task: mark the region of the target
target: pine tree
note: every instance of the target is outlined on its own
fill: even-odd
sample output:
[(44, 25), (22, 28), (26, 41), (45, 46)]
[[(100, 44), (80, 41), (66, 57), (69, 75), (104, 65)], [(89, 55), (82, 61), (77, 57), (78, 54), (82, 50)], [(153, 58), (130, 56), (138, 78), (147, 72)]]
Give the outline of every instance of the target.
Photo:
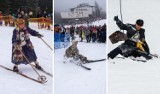
[(95, 2), (95, 13), (96, 17), (100, 18), (101, 16), (101, 9), (96, 1)]

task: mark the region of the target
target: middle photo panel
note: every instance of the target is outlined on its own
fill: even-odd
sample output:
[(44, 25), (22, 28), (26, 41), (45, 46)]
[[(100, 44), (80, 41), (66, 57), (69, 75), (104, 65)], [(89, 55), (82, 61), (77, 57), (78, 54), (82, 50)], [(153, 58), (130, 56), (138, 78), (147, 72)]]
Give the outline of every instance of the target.
[[(107, 93), (106, 86), (106, 51), (106, 0), (96, 1), (88, 0), (74, 1), (76, 0), (65, 1), (59, 0), (55, 0), (54, 3), (54, 58), (54, 90), (55, 90), (54, 94), (105, 94)], [(61, 2), (63, 2), (63, 6), (61, 6)]]

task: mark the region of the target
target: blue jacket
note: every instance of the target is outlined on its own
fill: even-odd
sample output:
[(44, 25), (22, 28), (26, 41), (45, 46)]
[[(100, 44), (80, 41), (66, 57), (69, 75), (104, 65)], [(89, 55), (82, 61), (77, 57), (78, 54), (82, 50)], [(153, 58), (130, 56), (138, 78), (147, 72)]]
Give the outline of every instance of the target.
[[(14, 29), (12, 38), (12, 60), (11, 58), (12, 63), (17, 64), (22, 64), (20, 63), (27, 64), (28, 64), (23, 56), (23, 61), (18, 62), (14, 59), (13, 58), (15, 56), (17, 56), (21, 53), (17, 52), (13, 52), (15, 51), (15, 49), (14, 45), (17, 44), (18, 40), (16, 39), (17, 35), (18, 29)], [(36, 61), (37, 59), (37, 57), (33, 48), (29, 47), (27, 44), (22, 46), (22, 51), (23, 53), (27, 58), (30, 62), (30, 63)], [(34, 36), (38, 36), (36, 35), (39, 33), (34, 30), (28, 27), (27, 27), (23, 30), (26, 31), (31, 35)], [(28, 40), (25, 41), (29, 41), (29, 42), (32, 46), (32, 44), (30, 41), (30, 37)]]

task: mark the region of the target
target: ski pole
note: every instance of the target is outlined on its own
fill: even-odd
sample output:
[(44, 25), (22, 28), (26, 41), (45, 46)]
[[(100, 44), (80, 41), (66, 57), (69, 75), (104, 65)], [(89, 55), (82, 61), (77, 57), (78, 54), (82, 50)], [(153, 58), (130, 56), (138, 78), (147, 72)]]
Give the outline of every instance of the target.
[(123, 23), (122, 11), (122, 4), (121, 0), (120, 1), (120, 10), (121, 20)]
[(50, 48), (53, 52), (53, 49), (41, 38), (40, 39)]
[(18, 49), (23, 56), (27, 62), (37, 74), (39, 77), (37, 78), (43, 82), (46, 82), (46, 77), (45, 76), (41, 76), (36, 70), (33, 66), (34, 65), (31, 65), (29, 61), (20, 48), (17, 46)]
[[(123, 23), (123, 19), (122, 12), (122, 1), (120, 0), (120, 14), (122, 23)], [(123, 36), (124, 40), (125, 38), (123, 34)], [(124, 30), (122, 30), (123, 32), (124, 33)], [(120, 29), (120, 31), (121, 31), (121, 30)]]

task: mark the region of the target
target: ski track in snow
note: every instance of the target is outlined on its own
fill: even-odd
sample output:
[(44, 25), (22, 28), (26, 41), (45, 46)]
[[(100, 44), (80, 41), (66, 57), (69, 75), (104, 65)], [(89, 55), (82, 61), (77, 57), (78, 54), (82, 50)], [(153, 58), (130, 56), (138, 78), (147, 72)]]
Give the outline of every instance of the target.
[[(48, 82), (44, 84), (40, 84), (31, 80), (28, 79), (10, 71), (0, 68), (0, 94), (51, 94), (54, 92), (52, 91), (53, 87), (52, 83), (53, 83), (52, 77), (48, 76), (45, 74), (39, 71), (40, 75), (45, 75), (47, 78)], [(1, 50), (0, 48), (1, 55), (0, 59), (1, 63), (0, 64), (7, 67), (12, 69), (13, 68), (13, 64), (11, 62), (12, 44), (11, 39), (12, 39), (12, 35), (14, 28), (15, 27), (1, 26), (0, 27), (0, 37), (1, 37), (0, 41), (1, 45)], [(52, 73), (52, 59), (53, 57), (52, 52), (41, 40), (36, 37), (30, 36), (32, 42), (39, 61), (41, 66), (47, 71), (51, 73)], [(51, 46), (53, 47), (52, 44), (53, 40), (52, 38), (53, 36), (52, 31), (47, 30), (43, 29), (36, 29), (38, 25), (30, 23), (32, 24), (31, 28), (39, 32), (44, 35), (43, 39)], [(21, 64), (19, 67), (20, 70), (25, 74), (36, 79), (38, 78), (38, 76), (33, 70), (30, 65), (24, 66), (26, 65)]]
[[(143, 62), (139, 62), (133, 61), (129, 59), (119, 59), (109, 60), (108, 64), (109, 70), (108, 81), (109, 79), (109, 89), (108, 93), (111, 94), (159, 94), (160, 80), (160, 58), (155, 58), (152, 60), (150, 60), (145, 63)], [(160, 11), (159, 5), (160, 1), (158, 0), (122, 0), (122, 7), (123, 19), (124, 23), (132, 23), (134, 24), (137, 19), (143, 19), (144, 21), (144, 27), (146, 31), (145, 33), (146, 37), (146, 40), (150, 48), (151, 53), (155, 53), (159, 55), (160, 55), (160, 46), (158, 41), (160, 40), (159, 35), (160, 37), (159, 27), (160, 23), (159, 19), (160, 15), (159, 11)], [(118, 15), (120, 19), (119, 4), (119, 0), (109, 0), (108, 9), (109, 7), (108, 14), (109, 12), (108, 19), (109, 22), (108, 27), (109, 27), (108, 31), (108, 35), (119, 29), (116, 24), (113, 20), (113, 17), (117, 15)], [(107, 51), (110, 51), (122, 43), (122, 42), (113, 45), (110, 41), (108, 42), (109, 48), (108, 46), (109, 50)], [(113, 61), (114, 62), (116, 63), (114, 65)]]
[[(63, 56), (65, 52), (66, 48), (61, 49), (55, 50), (54, 55), (55, 60), (54, 64), (55, 68), (54, 75), (55, 73), (55, 94), (106, 94), (106, 61), (99, 62), (88, 64), (83, 64), (86, 66), (92, 69), (90, 71), (86, 70), (72, 63), (63, 63)], [(92, 43), (80, 42), (79, 41), (78, 46), (80, 53), (81, 54), (85, 56), (89, 59), (94, 60), (99, 59), (106, 58), (106, 44)]]

